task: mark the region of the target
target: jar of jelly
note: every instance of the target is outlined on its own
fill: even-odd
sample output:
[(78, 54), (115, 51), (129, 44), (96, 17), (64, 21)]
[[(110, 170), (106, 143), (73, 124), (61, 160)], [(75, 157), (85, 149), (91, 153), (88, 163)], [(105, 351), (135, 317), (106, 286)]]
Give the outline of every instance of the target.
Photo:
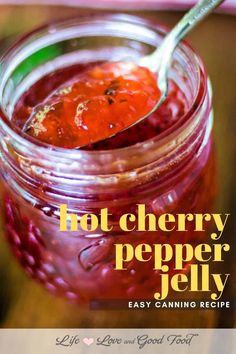
[[(200, 58), (185, 41), (176, 50), (169, 76), (169, 96), (160, 108), (143, 122), (111, 138), (84, 149), (62, 148), (45, 143), (29, 135), (22, 129), (22, 125), (32, 109), (44, 101), (48, 95), (86, 67), (98, 62), (130, 60), (135, 61), (138, 57), (151, 53), (160, 43), (167, 32), (165, 28), (147, 19), (125, 15), (105, 15), (75, 19), (43, 27), (27, 35), (16, 43), (6, 52), (1, 60), (0, 89), (0, 129), (2, 196), (6, 235), (13, 253), (28, 274), (41, 283), (51, 292), (76, 302), (98, 299), (130, 299), (153, 298), (153, 294), (160, 288), (160, 275), (151, 262), (140, 263), (136, 259), (129, 262), (125, 271), (115, 270), (115, 243), (131, 243), (134, 247), (141, 243), (188, 243), (195, 245), (204, 240), (204, 233), (194, 233), (190, 226), (187, 232), (125, 232), (120, 230), (118, 221), (122, 213), (137, 213), (137, 204), (145, 204), (146, 212), (158, 215), (165, 213), (203, 213), (211, 210), (215, 194), (215, 168), (211, 134), (213, 117), (210, 86), (207, 74)], [(108, 208), (113, 231), (103, 233), (99, 227), (93, 232), (60, 232), (60, 206), (66, 203), (68, 213), (77, 214), (78, 220), (86, 213), (99, 214), (102, 208)], [(175, 273), (174, 265), (169, 264), (170, 275)]]

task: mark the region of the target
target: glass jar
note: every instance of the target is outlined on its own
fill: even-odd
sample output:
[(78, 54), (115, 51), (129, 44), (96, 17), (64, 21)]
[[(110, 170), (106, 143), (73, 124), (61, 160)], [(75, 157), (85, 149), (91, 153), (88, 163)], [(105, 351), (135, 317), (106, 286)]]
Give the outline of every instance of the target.
[[(119, 230), (118, 219), (123, 213), (137, 212), (137, 204), (145, 204), (146, 211), (159, 215), (165, 213), (196, 213), (210, 212), (215, 193), (215, 169), (212, 145), (212, 118), (211, 91), (207, 74), (198, 55), (184, 42), (177, 48), (169, 76), (184, 92), (188, 105), (187, 112), (171, 127), (159, 135), (146, 141), (125, 148), (102, 151), (88, 151), (63, 149), (47, 145), (28, 136), (12, 124), (11, 118), (16, 104), (28, 88), (44, 76), (53, 72), (57, 69), (68, 68), (75, 63), (83, 63), (108, 60), (136, 59), (141, 56), (152, 52), (166, 34), (165, 28), (149, 20), (125, 15), (108, 15), (81, 18), (46, 26), (27, 35), (12, 46), (1, 60), (0, 91), (0, 117), (1, 171), (3, 187), (3, 204), (6, 234), (13, 253), (29, 275), (39, 281), (50, 291), (76, 302), (97, 299), (116, 299), (153, 298), (153, 294), (160, 288), (160, 272), (153, 270), (152, 262), (141, 263), (134, 260), (128, 263), (126, 272), (115, 270), (115, 243), (131, 243), (135, 245), (142, 243), (186, 243), (197, 244), (205, 238), (204, 233), (194, 233), (190, 227), (187, 232), (138, 232), (126, 233)], [(87, 213), (99, 214), (102, 208), (108, 208), (114, 228), (112, 232), (104, 233), (100, 229), (93, 233), (59, 231), (60, 220), (59, 209), (61, 204), (67, 204), (69, 213), (77, 214), (78, 218)], [(170, 274), (175, 273), (174, 267), (170, 265)]]

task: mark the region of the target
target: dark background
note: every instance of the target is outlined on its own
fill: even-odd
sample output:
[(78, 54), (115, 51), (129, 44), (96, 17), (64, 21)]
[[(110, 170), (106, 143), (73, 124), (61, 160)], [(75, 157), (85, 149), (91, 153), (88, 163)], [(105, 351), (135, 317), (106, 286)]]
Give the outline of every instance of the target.
[[(235, 314), (234, 309), (228, 310), (170, 310), (106, 311), (94, 311), (66, 303), (63, 299), (54, 298), (50, 295), (39, 285), (28, 278), (20, 268), (10, 253), (1, 231), (0, 232), (0, 326), (13, 328), (18, 327), (51, 327), (96, 328), (100, 327), (163, 328), (190, 328), (235, 327)], [(234, 299), (235, 295), (236, 283), (234, 258), (235, 250), (236, 224), (235, 220), (236, 198), (235, 176), (236, 170), (236, 135), (236, 16), (219, 14), (213, 14), (188, 36), (189, 41), (202, 57), (212, 82), (214, 97), (215, 122), (214, 129), (215, 143), (217, 151), (219, 182), (219, 192), (215, 209), (216, 213), (232, 213), (223, 236), (223, 241), (231, 243), (231, 251), (220, 271), (232, 274), (222, 300)], [(0, 6), (0, 51), (4, 50), (5, 46), (17, 35), (45, 22), (55, 19), (68, 17), (92, 11), (70, 8), (38, 6)], [(142, 12), (135, 12), (153, 18), (172, 27), (183, 14), (171, 12)], [(201, 300), (202, 295), (194, 295), (193, 300)], [(208, 294), (205, 299), (209, 299)]]

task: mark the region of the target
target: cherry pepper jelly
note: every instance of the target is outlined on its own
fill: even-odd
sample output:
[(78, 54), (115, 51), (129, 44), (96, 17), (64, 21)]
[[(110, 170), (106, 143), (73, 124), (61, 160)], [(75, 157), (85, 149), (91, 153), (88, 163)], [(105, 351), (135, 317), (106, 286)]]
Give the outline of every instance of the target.
[(131, 63), (108, 63), (98, 64), (89, 68), (84, 67), (70, 82), (66, 82), (54, 92), (47, 97), (42, 104), (33, 108), (31, 115), (26, 123), (23, 130), (28, 134), (46, 143), (65, 148), (74, 148), (92, 143), (106, 138), (119, 132), (128, 127), (150, 112), (157, 102), (161, 94), (157, 88), (155, 75), (147, 69), (143, 67), (139, 67)]
[[(71, 78), (67, 80), (54, 90), (52, 88), (60, 75), (62, 81), (67, 72), (57, 72), (33, 86), (18, 103), (13, 116), (13, 122), (20, 127), (24, 132), (41, 141), (58, 147), (71, 148), (86, 145), (86, 149), (110, 149), (129, 146), (156, 136), (168, 128), (182, 116), (187, 109), (187, 102), (184, 94), (173, 81), (169, 81), (169, 94), (166, 100), (159, 109), (137, 125), (131, 126), (151, 111), (160, 98), (160, 92), (157, 86), (156, 76), (146, 68), (137, 66), (131, 63), (113, 63), (91, 64), (76, 66), (70, 69)], [(37, 94), (38, 90), (43, 93), (43, 102), (37, 105), (32, 98)], [(51, 81), (51, 89), (47, 81)], [(122, 130), (129, 127), (127, 132)], [(116, 133), (120, 133), (117, 138)]]
[[(82, 134), (100, 134), (112, 123), (124, 124), (126, 115), (135, 120), (147, 112), (157, 100), (158, 93), (153, 76), (145, 69), (134, 67), (128, 74), (121, 63), (114, 67), (120, 72), (115, 76), (113, 63), (105, 63), (105, 56), (101, 59), (103, 63), (94, 62), (94, 58), (101, 58), (109, 47), (109, 56), (114, 53), (137, 51), (143, 56), (150, 48), (150, 37), (159, 39), (167, 34), (165, 30), (157, 24), (141, 18), (112, 16), (94, 17), (58, 24), (53, 31), (51, 27), (29, 35), (3, 57), (3, 69), (0, 73), (0, 131), (2, 195), (6, 235), (13, 253), (27, 273), (42, 284), (51, 293), (64, 296), (69, 300), (77, 302), (101, 299), (153, 299), (153, 294), (161, 288), (161, 279), (159, 271), (153, 271), (153, 262), (140, 262), (134, 259), (126, 265), (127, 271), (115, 271), (115, 243), (132, 243), (134, 248), (139, 244), (170, 243), (189, 243), (194, 246), (204, 241), (207, 233), (195, 233), (190, 224), (187, 232), (123, 232), (118, 228), (120, 216), (126, 213), (137, 213), (137, 204), (145, 204), (147, 212), (154, 213), (158, 216), (164, 213), (210, 213), (215, 195), (215, 167), (211, 133), (212, 121), (211, 92), (207, 75), (200, 59), (186, 43), (180, 44), (178, 55), (170, 72), (169, 95), (160, 108), (142, 122), (110, 138), (77, 150)], [(68, 213), (76, 213), (79, 218), (87, 212), (99, 215), (101, 208), (108, 208), (113, 231), (105, 234), (99, 229), (91, 233), (79, 232), (60, 232), (59, 208), (61, 204), (68, 204)], [(88, 55), (93, 50), (86, 63), (75, 64), (74, 57)], [(169, 262), (169, 276), (175, 275), (174, 263)], [(96, 112), (92, 117), (99, 120), (99, 124), (87, 120), (91, 112)], [(101, 129), (101, 111), (106, 119), (106, 128)], [(119, 38), (112, 37), (110, 32), (111, 20), (114, 33), (119, 33)], [(97, 36), (95, 41), (89, 36), (90, 30)], [(56, 47), (44, 47), (55, 40)], [(33, 52), (33, 59), (26, 56)], [(36, 46), (44, 44), (43, 50)], [(92, 86), (88, 91), (86, 83)]]

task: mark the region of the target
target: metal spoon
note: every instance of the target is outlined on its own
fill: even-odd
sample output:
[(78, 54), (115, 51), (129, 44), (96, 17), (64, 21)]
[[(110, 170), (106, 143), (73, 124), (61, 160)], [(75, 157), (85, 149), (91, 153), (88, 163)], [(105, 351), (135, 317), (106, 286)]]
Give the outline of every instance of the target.
[[(95, 139), (86, 144), (75, 147), (75, 149), (85, 148), (87, 146), (112, 137), (129, 128), (141, 122), (157, 109), (163, 102), (166, 98), (168, 93), (168, 73), (170, 69), (172, 59), (175, 49), (184, 36), (193, 28), (224, 0), (201, 0), (188, 12), (185, 15), (164, 39), (159, 47), (150, 55), (138, 59), (137, 64), (140, 66), (146, 67), (153, 72), (157, 74), (157, 85), (160, 91), (160, 97), (153, 109), (136, 121), (131, 124), (127, 123), (127, 125), (121, 130), (114, 132), (109, 135), (99, 139)], [(26, 122), (26, 128), (31, 121), (31, 118)]]

